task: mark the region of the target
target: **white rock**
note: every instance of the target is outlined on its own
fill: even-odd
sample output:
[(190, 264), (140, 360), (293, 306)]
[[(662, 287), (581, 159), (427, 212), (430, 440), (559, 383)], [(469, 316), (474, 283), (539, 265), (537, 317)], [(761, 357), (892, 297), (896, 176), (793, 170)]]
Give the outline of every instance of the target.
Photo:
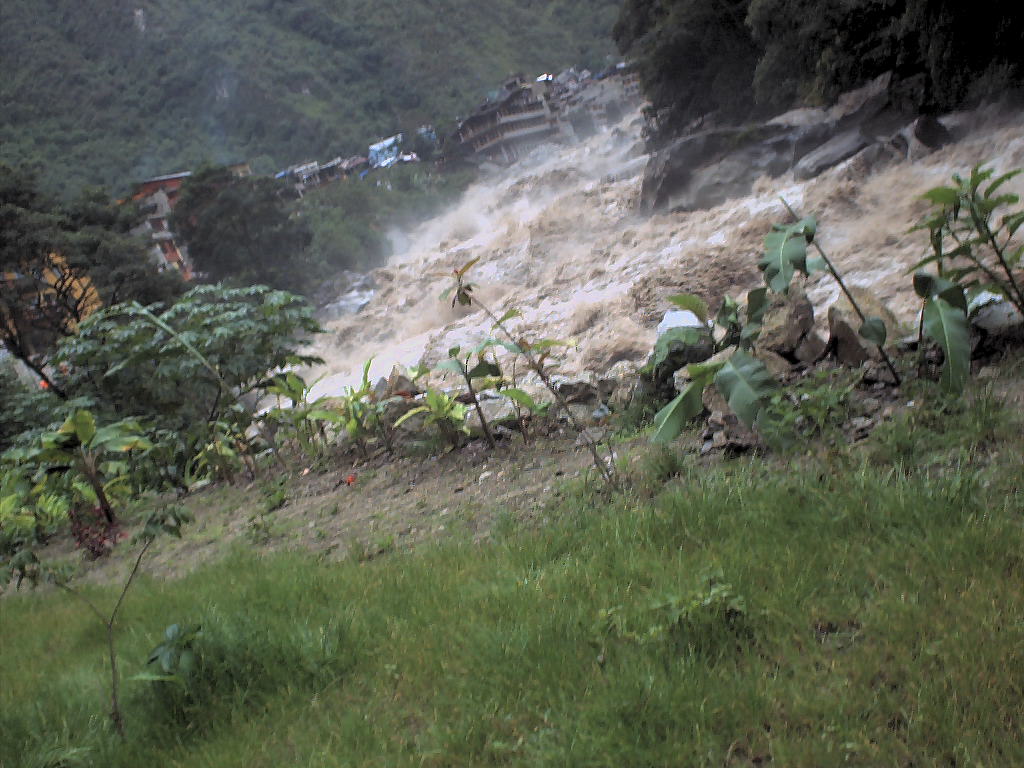
[(663, 319), (657, 328), (657, 334), (659, 337), (669, 330), (675, 328), (695, 328), (702, 329), (706, 327), (693, 312), (688, 310), (669, 310), (665, 315)]

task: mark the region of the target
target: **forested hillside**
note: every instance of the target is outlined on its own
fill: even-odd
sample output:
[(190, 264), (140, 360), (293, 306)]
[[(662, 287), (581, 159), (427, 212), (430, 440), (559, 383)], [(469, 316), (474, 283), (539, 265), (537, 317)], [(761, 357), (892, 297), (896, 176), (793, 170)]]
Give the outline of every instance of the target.
[(602, 66), (615, 49), (609, 34), (620, 4), (617, 0), (503, 0), (494, 3), (459, 0), (224, 0), (213, 4), (196, 0), (4, 0), (0, 24), (0, 162), (30, 167), (50, 191), (68, 196), (86, 184), (102, 184), (121, 191), (131, 180), (210, 162), (250, 159), (256, 172), (270, 172), (293, 162), (361, 151), (374, 138), (427, 122), (446, 122), (471, 108), (513, 70), (531, 73), (575, 65)]

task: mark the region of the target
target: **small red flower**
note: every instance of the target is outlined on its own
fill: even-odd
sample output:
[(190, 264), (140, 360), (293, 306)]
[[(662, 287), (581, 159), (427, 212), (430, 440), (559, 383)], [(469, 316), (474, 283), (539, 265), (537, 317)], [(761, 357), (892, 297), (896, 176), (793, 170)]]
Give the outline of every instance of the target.
[(355, 485), (357, 478), (355, 474), (349, 474), (345, 479), (345, 483), (349, 486)]

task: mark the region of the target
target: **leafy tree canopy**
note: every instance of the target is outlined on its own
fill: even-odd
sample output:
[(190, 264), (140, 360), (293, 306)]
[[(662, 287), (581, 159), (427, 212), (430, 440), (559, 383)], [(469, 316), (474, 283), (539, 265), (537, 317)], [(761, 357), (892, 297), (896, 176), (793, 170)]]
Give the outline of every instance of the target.
[(308, 336), (319, 331), (310, 306), (298, 296), (260, 286), (237, 289), (199, 285), (166, 310), (156, 313), (135, 304), (104, 309), (83, 322), (77, 335), (62, 341), (57, 360), (67, 372), (60, 383), (69, 392), (94, 399), (106, 412), (142, 418), (174, 428), (183, 428), (195, 422), (212, 420), (237, 397), (258, 388), (273, 372), (286, 366), (310, 361), (296, 355)]
[(172, 228), (186, 241), (194, 267), (212, 281), (229, 280), (238, 284), (264, 283), (279, 288), (301, 291), (309, 276), (303, 256), (313, 237), (304, 220), (290, 216), (285, 196), (289, 191), (286, 184), (267, 177), (236, 178), (226, 167), (206, 167), (194, 174), (184, 185), (173, 215)]
[(128, 233), (138, 216), (132, 206), (118, 206), (97, 189), (86, 190), (77, 200), (64, 204), (52, 201), (38, 190), (32, 176), (0, 165), (0, 274), (0, 342), (46, 379), (42, 369), (55, 340), (72, 334), (88, 314), (99, 306), (135, 300), (147, 303), (170, 302), (184, 291), (184, 284), (174, 271), (161, 272), (149, 253), (146, 244)]

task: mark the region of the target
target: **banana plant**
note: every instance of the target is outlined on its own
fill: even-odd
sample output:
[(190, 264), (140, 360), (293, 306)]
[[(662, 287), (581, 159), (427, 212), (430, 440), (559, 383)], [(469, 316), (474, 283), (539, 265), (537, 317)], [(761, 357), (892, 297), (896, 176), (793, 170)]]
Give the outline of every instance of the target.
[(369, 379), (369, 373), (373, 357), (365, 362), (359, 387), (346, 387), (343, 391), (339, 407), (335, 410), (317, 409), (310, 414), (310, 418), (319, 419), (342, 426), (350, 437), (357, 442), (365, 456), (368, 452), (366, 446), (366, 438), (376, 433), (389, 453), (394, 453), (392, 435), (384, 420), (384, 415), (390, 402), (396, 398), (381, 400), (377, 398)]
[(699, 296), (682, 294), (668, 298), (674, 305), (693, 312), (705, 327), (707, 333), (714, 339), (716, 326), (721, 330), (720, 340), (715, 343), (715, 352), (723, 352), (731, 347), (736, 348), (731, 356), (724, 360), (687, 365), (689, 383), (683, 391), (655, 415), (652, 442), (668, 443), (680, 434), (685, 424), (703, 412), (703, 392), (709, 385), (714, 384), (726, 399), (730, 407), (743, 422), (752, 427), (775, 387), (775, 381), (762, 362), (750, 355), (748, 351), (760, 332), (766, 305), (767, 288), (761, 287), (748, 292), (745, 314), (736, 300), (727, 296), (713, 321), (707, 305)]
[(458, 447), (463, 436), (470, 433), (466, 420), (468, 413), (467, 407), (448, 394), (438, 390), (428, 389), (424, 398), (424, 405), (412, 409), (401, 416), (393, 425), (397, 428), (413, 417), (422, 414), (426, 414), (424, 426), (436, 425), (441, 433), (454, 447)]
[[(496, 442), (482, 410), (473, 381), (480, 380), (501, 383), (502, 371), (496, 361), (485, 359), (485, 353), (487, 349), (498, 344), (494, 339), (487, 339), (464, 355), (460, 346), (454, 346), (448, 350), (448, 358), (437, 365), (437, 370), (455, 372), (463, 378), (470, 399), (477, 412), (483, 432), (491, 448), (496, 447)], [(474, 355), (477, 359), (476, 365), (471, 365)]]
[(39, 440), (39, 444), (12, 457), (36, 468), (36, 482), (58, 475), (71, 481), (72, 487), (89, 501), (99, 506), (108, 524), (114, 524), (116, 519), (110, 499), (111, 492), (130, 482), (128, 455), (133, 451), (143, 451), (152, 448), (151, 442), (144, 436), (141, 426), (135, 420), (124, 420), (98, 428), (93, 414), (86, 410), (78, 410), (71, 415), (58, 430), (43, 434)]
[[(796, 272), (809, 276), (816, 272), (828, 272), (833, 278), (860, 320), (859, 335), (876, 346), (879, 354), (891, 373), (895, 384), (900, 385), (901, 378), (884, 348), (887, 333), (884, 321), (876, 316), (866, 316), (858, 303), (847, 287), (841, 275), (815, 238), (817, 233), (817, 220), (813, 217), (801, 218), (783, 197), (782, 202), (796, 222), (788, 225), (775, 224), (765, 239), (765, 250), (758, 263), (768, 286), (774, 293), (786, 293)], [(813, 247), (815, 254), (808, 253), (808, 246)]]
[[(307, 384), (304, 379), (292, 371), (276, 375), (265, 388), (266, 393), (277, 397), (278, 405), (268, 411), (265, 416), (267, 420), (279, 425), (279, 435), (283, 432), (286, 437), (293, 439), (301, 452), (310, 459), (321, 458), (327, 446), (328, 439), (323, 423), (335, 420), (335, 414), (325, 406), (325, 396), (310, 402), (309, 396), (319, 380)], [(288, 405), (282, 406), (281, 399), (287, 399)]]
[[(968, 302), (964, 287), (942, 277), (924, 272), (919, 272), (914, 275), (913, 283), (915, 291), (923, 300), (923, 304), (919, 328), (919, 342), (926, 336), (936, 342), (944, 353), (944, 362), (940, 380), (941, 387), (951, 394), (960, 394), (964, 389), (970, 374), (971, 349), (968, 316)], [(918, 347), (923, 351), (923, 344)]]
[(922, 197), (933, 204), (932, 213), (914, 230), (928, 230), (932, 253), (913, 266), (908, 272), (915, 272), (926, 265), (935, 264), (940, 278), (962, 286), (970, 299), (983, 290), (1002, 295), (1024, 315), (1024, 287), (1016, 273), (1024, 259), (1024, 244), (1017, 235), (1024, 227), (1024, 210), (1008, 211), (997, 220), (998, 209), (1019, 203), (1019, 196), (1005, 191), (1003, 186), (1024, 171), (1019, 169), (994, 177), (994, 169), (975, 166), (967, 179), (954, 173), (952, 186), (940, 186), (928, 190)]

